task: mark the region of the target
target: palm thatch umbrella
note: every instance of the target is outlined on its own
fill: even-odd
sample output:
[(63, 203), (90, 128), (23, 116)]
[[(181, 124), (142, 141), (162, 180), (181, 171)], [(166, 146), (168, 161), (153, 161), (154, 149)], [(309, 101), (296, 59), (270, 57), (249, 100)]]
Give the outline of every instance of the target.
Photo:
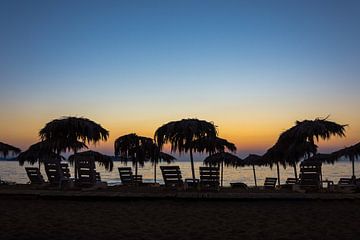
[(227, 152), (217, 152), (219, 153), (212, 154), (205, 158), (204, 160), (204, 164), (206, 165), (219, 166), (217, 165), (221, 164), (221, 186), (223, 186), (223, 173), (224, 163), (226, 167), (227, 166), (238, 166), (238, 165), (241, 160), (240, 158), (235, 155), (232, 154)]
[(260, 166), (267, 165), (268, 163), (264, 161), (263, 157), (259, 155), (255, 154), (249, 154), (244, 160), (243, 158), (243, 163), (239, 163), (242, 164), (244, 164), (248, 166), (252, 166), (254, 179), (255, 187), (257, 187), (257, 180), (256, 175), (255, 166)]
[[(108, 140), (109, 132), (97, 123), (93, 121), (86, 118), (72, 117), (65, 117), (53, 120), (45, 125), (45, 127), (40, 130), (39, 134), (42, 140), (48, 140), (51, 144), (54, 151), (59, 154), (64, 151), (72, 150), (75, 154), (78, 150), (78, 141), (80, 141), (85, 145), (87, 143), (96, 143), (102, 140)], [(75, 178), (77, 177), (77, 173), (75, 173)]]
[[(18, 161), (20, 166), (23, 166), (25, 162), (28, 162), (29, 164), (34, 165), (37, 161), (39, 165), (39, 169), (40, 169), (41, 163), (45, 163), (47, 161), (59, 161), (59, 162), (65, 158), (54, 152), (52, 149), (50, 142), (46, 141), (41, 141), (30, 146), (27, 150), (23, 152), (18, 155), (17, 160)], [(78, 148), (82, 148), (83, 143), (79, 142), (78, 143)]]
[(332, 153), (331, 152), (330, 160), (335, 158), (337, 160), (343, 157), (349, 158), (352, 163), (352, 178), (355, 179), (356, 179), (355, 174), (355, 160), (358, 160), (360, 156), (360, 142), (356, 144), (349, 147), (344, 148), (339, 150)]
[(295, 178), (297, 178), (296, 164), (303, 158), (307, 158), (317, 153), (317, 147), (315, 144), (315, 138), (318, 142), (319, 139), (328, 140), (332, 136), (345, 137), (345, 127), (348, 125), (341, 125), (331, 121), (328, 121), (327, 118), (323, 119), (318, 118), (314, 120), (297, 121), (295, 125), (281, 134), (276, 144), (265, 153), (263, 157), (268, 160), (273, 161), (277, 164), (278, 174), (278, 183), (280, 186), (279, 162), (285, 167), (287, 163), (294, 167)]
[(201, 138), (206, 137), (215, 138), (217, 135), (217, 131), (215, 126), (213, 123), (202, 120), (196, 119), (181, 119), (183, 120), (169, 122), (158, 128), (155, 133), (154, 137), (161, 150), (164, 144), (169, 143), (171, 144), (171, 151), (173, 152), (178, 151), (180, 154), (184, 152), (186, 153), (189, 152), (190, 156), (193, 182), (195, 179), (195, 170), (193, 156), (193, 152), (198, 150), (194, 147), (193, 142)]
[(138, 175), (138, 164), (140, 167), (144, 166), (144, 163), (149, 160), (154, 153), (153, 151), (154, 147), (153, 144), (153, 140), (150, 138), (139, 136), (134, 133), (124, 135), (116, 139), (114, 143), (115, 155), (119, 157), (121, 161), (126, 163), (131, 160), (134, 166), (135, 164), (135, 175)]
[(4, 157), (5, 158), (10, 154), (8, 153), (12, 152), (12, 154), (19, 154), (21, 151), (22, 150), (18, 148), (8, 144), (1, 142), (0, 143), (0, 152)]
[(90, 151), (79, 152), (69, 156), (68, 161), (71, 163), (69, 164), (74, 164), (74, 162), (85, 159), (93, 161), (99, 163), (99, 165), (104, 167), (107, 171), (112, 171), (113, 169), (113, 161), (111, 157), (95, 151), (89, 150)]
[(235, 153), (237, 149), (235, 145), (235, 144), (230, 142), (225, 139), (218, 137), (204, 137), (196, 140), (194, 140), (192, 144), (194, 149), (195, 149), (199, 152), (205, 152), (209, 153), (209, 155), (220, 152), (224, 152), (226, 150)]

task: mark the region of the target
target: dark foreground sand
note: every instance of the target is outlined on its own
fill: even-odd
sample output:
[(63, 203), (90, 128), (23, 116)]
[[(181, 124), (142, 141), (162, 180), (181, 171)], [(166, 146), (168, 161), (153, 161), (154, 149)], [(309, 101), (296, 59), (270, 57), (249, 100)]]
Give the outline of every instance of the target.
[(237, 201), (165, 200), (107, 201), (103, 202), (99, 201), (40, 200), (27, 199), (0, 198), (0, 239), (160, 239), (169, 239), (173, 240), (182, 239), (259, 239), (359, 239), (360, 233), (360, 201), (338, 201)]

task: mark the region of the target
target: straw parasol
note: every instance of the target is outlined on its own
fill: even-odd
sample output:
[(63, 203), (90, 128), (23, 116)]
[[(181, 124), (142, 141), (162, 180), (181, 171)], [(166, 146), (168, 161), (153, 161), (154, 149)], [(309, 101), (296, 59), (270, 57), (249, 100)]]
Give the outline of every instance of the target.
[(84, 159), (92, 160), (93, 161), (99, 163), (99, 165), (104, 167), (107, 171), (112, 171), (113, 167), (113, 162), (112, 157), (103, 154), (95, 151), (89, 150), (88, 151), (80, 152), (74, 154), (70, 156), (69, 155), (68, 162), (69, 160), (70, 164), (74, 164), (74, 162)]
[(360, 156), (360, 142), (356, 144), (349, 147), (346, 147), (335, 152), (331, 153), (331, 158), (335, 158), (337, 160), (343, 157), (349, 158), (352, 163), (352, 178), (355, 179), (356, 179), (355, 174), (355, 160), (358, 160)]
[(252, 166), (254, 179), (255, 186), (257, 187), (257, 181), (256, 177), (255, 166), (262, 166), (270, 164), (265, 161), (264, 160), (262, 156), (255, 154), (249, 154), (244, 160), (243, 158), (242, 164), (240, 161), (239, 163), (243, 165), (250, 166)]
[(11, 151), (12, 154), (19, 154), (21, 151), (22, 150), (18, 148), (8, 144), (1, 142), (0, 143), (0, 152), (4, 157), (5, 159)]
[[(45, 127), (40, 130), (39, 134), (42, 140), (48, 140), (51, 144), (53, 150), (58, 154), (63, 151), (71, 150), (75, 153), (79, 150), (78, 146), (78, 142), (81, 141), (85, 147), (87, 143), (96, 143), (102, 140), (107, 140), (110, 133), (99, 124), (93, 121), (86, 118), (76, 117), (64, 117), (62, 118), (53, 120), (45, 125)], [(75, 171), (75, 178), (77, 177), (77, 173)]]
[(240, 158), (230, 153), (226, 152), (217, 152), (219, 153), (212, 154), (205, 158), (204, 160), (204, 164), (207, 165), (213, 165), (217, 166), (221, 164), (221, 186), (223, 186), (223, 173), (224, 163), (226, 167), (227, 166), (238, 166), (238, 165), (241, 160)]
[[(58, 154), (53, 151), (49, 141), (41, 141), (30, 146), (27, 150), (23, 152), (18, 155), (17, 160), (18, 161), (20, 166), (23, 166), (25, 162), (27, 162), (32, 165), (34, 165), (37, 161), (39, 165), (39, 170), (42, 162), (43, 163), (47, 161), (59, 161), (59, 162), (65, 158)], [(78, 148), (82, 148), (82, 143), (78, 141)]]
[(193, 180), (195, 181), (195, 172), (193, 156), (193, 152), (199, 151), (194, 147), (193, 142), (200, 138), (207, 137), (213, 138), (217, 136), (217, 131), (215, 125), (212, 123), (204, 120), (194, 119), (181, 119), (183, 120), (169, 122), (158, 128), (154, 134), (154, 138), (161, 150), (164, 144), (169, 143), (171, 144), (171, 151), (173, 152), (178, 151), (180, 154), (189, 152), (190, 156), (192, 173)]
[(115, 156), (120, 157), (121, 161), (126, 163), (131, 160), (135, 168), (135, 175), (139, 174), (138, 173), (138, 164), (140, 167), (144, 166), (144, 163), (154, 156), (154, 152), (153, 140), (150, 138), (139, 136), (133, 133), (121, 136), (115, 140), (114, 144), (114, 148)]

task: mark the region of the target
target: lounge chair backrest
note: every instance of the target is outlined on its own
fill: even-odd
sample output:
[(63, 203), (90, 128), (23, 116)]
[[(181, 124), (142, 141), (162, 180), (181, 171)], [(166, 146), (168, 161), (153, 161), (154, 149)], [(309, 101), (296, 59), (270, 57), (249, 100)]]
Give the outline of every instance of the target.
[(201, 167), (199, 168), (200, 172), (200, 185), (201, 187), (214, 188), (218, 188), (220, 184), (219, 183), (219, 167), (215, 167), (212, 166), (208, 167)]
[(287, 178), (286, 183), (287, 184), (296, 184), (297, 183), (297, 179), (295, 178)]
[(69, 165), (66, 163), (61, 163), (60, 165), (63, 175), (64, 178), (66, 179), (70, 179), (71, 176), (70, 173)]
[(45, 182), (43, 177), (41, 173), (40, 172), (39, 168), (31, 167), (26, 167), (25, 169), (28, 177), (30, 181), (31, 184), (43, 184)]
[(312, 162), (308, 161), (308, 162), (305, 161), (300, 164), (300, 173), (299, 178), (300, 186), (304, 188), (319, 189), (321, 188), (321, 162)]
[(96, 179), (95, 162), (91, 160), (77, 160), (76, 165), (76, 170), (78, 174), (78, 180), (80, 184), (87, 185), (93, 185), (96, 183)]
[(180, 167), (178, 166), (160, 166), (160, 167), (164, 181), (166, 187), (178, 187), (183, 185), (182, 175), (181, 174)]
[(276, 181), (277, 183), (277, 178), (269, 177), (267, 177), (264, 182), (264, 188), (267, 189), (275, 189)]
[(64, 179), (63, 174), (63, 172), (61, 168), (60, 162), (59, 162), (53, 161), (55, 162), (46, 162), (44, 163), (45, 167), (45, 169), (48, 179), (51, 184), (58, 184)]
[(347, 185), (354, 185), (354, 180), (350, 178), (340, 178), (339, 183), (338, 181), (338, 185), (346, 186)]
[(118, 169), (120, 177), (121, 182), (125, 185), (129, 184), (133, 184), (134, 182), (134, 180), (131, 167), (119, 167)]

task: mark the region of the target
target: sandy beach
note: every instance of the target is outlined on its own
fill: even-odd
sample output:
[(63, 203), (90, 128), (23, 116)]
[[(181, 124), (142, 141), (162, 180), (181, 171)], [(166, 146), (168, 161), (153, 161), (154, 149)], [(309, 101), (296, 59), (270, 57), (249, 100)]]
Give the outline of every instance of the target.
[(0, 220), (1, 224), (0, 239), (316, 239), (353, 239), (360, 234), (358, 223), (360, 212), (360, 201), (355, 200), (321, 201), (322, 200), (304, 201), (211, 201), (170, 199), (164, 200), (92, 201), (49, 200), (20, 197), (12, 197), (2, 196), (0, 203)]

